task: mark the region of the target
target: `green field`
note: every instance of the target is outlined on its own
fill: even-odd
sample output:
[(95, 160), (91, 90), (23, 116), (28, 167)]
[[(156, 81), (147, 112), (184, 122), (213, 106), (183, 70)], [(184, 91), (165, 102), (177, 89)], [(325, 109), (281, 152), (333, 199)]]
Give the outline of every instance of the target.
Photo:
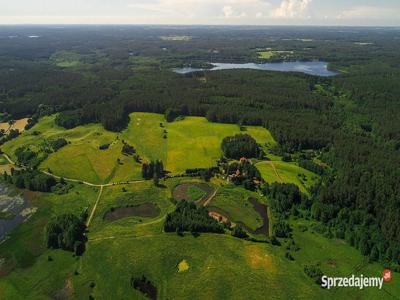
[[(133, 158), (121, 154), (122, 139), (134, 146), (140, 156), (147, 160), (161, 159), (164, 163), (166, 169), (174, 174), (181, 173), (190, 168), (204, 168), (214, 166), (216, 162), (221, 156), (220, 144), (224, 137), (240, 133), (238, 125), (210, 123), (203, 117), (188, 117), (183, 120), (170, 123), (166, 123), (162, 115), (147, 113), (133, 113), (128, 127), (120, 135), (105, 130), (98, 124), (92, 124), (81, 126), (68, 130), (58, 127), (54, 122), (55, 116), (45, 117), (31, 129), (25, 132), (19, 137), (2, 146), (3, 151), (15, 159), (14, 153), (17, 148), (23, 146), (29, 146), (34, 150), (39, 151), (49, 140), (63, 137), (71, 143), (51, 155), (39, 166), (44, 170), (49, 170), (54, 174), (62, 177), (83, 180), (96, 184), (140, 179), (140, 165), (134, 162)], [(261, 127), (247, 126), (245, 132), (251, 135), (262, 145), (272, 145), (276, 143), (268, 130)], [(109, 149), (100, 151), (98, 147), (104, 144), (110, 144)], [(167, 133), (164, 139), (164, 129)]]
[[(166, 123), (162, 115), (145, 113), (133, 113), (128, 128), (121, 134), (122, 138), (135, 145), (139, 153), (149, 160), (156, 159), (162, 159), (167, 170), (173, 173), (180, 173), (191, 168), (203, 168), (215, 165), (215, 161), (221, 157), (222, 153), (220, 146), (224, 137), (240, 133), (240, 128), (236, 125), (211, 123), (202, 117), (187, 117), (182, 120), (170, 123)], [(272, 145), (276, 143), (268, 130), (261, 127), (248, 126), (246, 133), (251, 135), (262, 145), (268, 143)], [(166, 133), (167, 138), (163, 138), (164, 129)], [(159, 126), (162, 122), (163, 127)]]
[[(49, 140), (64, 137), (70, 144), (53, 153), (40, 165), (40, 169), (49, 170), (54, 174), (62, 177), (82, 180), (94, 183), (106, 183), (110, 182), (132, 180), (141, 178), (141, 168), (140, 164), (134, 162), (133, 158), (128, 156), (122, 155), (122, 143), (117, 134), (104, 130), (100, 124), (91, 124), (77, 127), (73, 129), (67, 130), (58, 126), (54, 122), (55, 116), (43, 117), (34, 127), (17, 138), (3, 145), (1, 149), (15, 160), (15, 151), (18, 147), (27, 146), (36, 151), (40, 151)], [(98, 147), (104, 144), (110, 144), (109, 149), (100, 151)]]
[(254, 210), (253, 206), (248, 199), (251, 197), (259, 198), (257, 194), (246, 190), (243, 188), (237, 187), (232, 184), (230, 184), (219, 189), (216, 196), (209, 205), (209, 210), (215, 210), (219, 212), (223, 213), (229, 216), (229, 220), (233, 222), (240, 222), (244, 224), (251, 229), (255, 230), (262, 226), (263, 222), (259, 214)]
[[(307, 194), (309, 190), (318, 178), (318, 175), (315, 174), (298, 166), (294, 163), (288, 163), (280, 161), (274, 161), (272, 162), (261, 162), (256, 165), (265, 181), (270, 184), (275, 182), (286, 183), (292, 183), (298, 186), (302, 192)], [(273, 166), (275, 166), (276, 172), (274, 170)], [(299, 174), (304, 175), (302, 178)]]

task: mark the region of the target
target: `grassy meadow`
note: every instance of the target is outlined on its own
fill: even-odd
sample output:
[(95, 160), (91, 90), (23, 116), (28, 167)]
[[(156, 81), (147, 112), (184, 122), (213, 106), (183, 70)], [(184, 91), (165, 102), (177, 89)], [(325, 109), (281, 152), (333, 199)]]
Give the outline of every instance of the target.
[(265, 181), (270, 184), (275, 182), (282, 183), (292, 183), (298, 186), (300, 190), (304, 193), (308, 194), (308, 191), (319, 177), (315, 174), (298, 166), (294, 163), (288, 163), (280, 161), (273, 161), (271, 162), (261, 162), (256, 164), (256, 165)]
[(208, 208), (210, 210), (214, 210), (228, 216), (232, 222), (240, 222), (244, 224), (251, 229), (255, 230), (262, 226), (263, 222), (259, 214), (254, 210), (253, 205), (249, 202), (249, 197), (259, 198), (257, 194), (244, 189), (244, 188), (234, 186), (233, 184), (228, 184), (218, 190), (217, 194), (210, 204)]

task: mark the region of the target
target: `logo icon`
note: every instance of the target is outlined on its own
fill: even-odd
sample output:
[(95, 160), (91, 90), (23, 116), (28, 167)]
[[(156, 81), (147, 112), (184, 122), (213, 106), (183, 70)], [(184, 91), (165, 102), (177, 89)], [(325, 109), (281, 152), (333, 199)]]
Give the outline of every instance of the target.
[(392, 278), (392, 271), (389, 269), (385, 269), (382, 274), (382, 277), (385, 282), (390, 282)]

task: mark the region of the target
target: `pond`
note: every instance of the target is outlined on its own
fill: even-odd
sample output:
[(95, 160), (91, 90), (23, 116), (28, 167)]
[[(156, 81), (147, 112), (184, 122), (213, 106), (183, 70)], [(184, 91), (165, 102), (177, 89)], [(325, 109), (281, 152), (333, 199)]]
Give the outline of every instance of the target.
[(21, 223), (27, 219), (31, 215), (35, 212), (35, 209), (28, 208), (27, 202), (22, 195), (16, 194), (12, 191), (6, 186), (0, 183), (0, 242), (5, 239), (10, 232)]
[(306, 62), (297, 61), (293, 62), (265, 63), (260, 64), (252, 63), (245, 63), (241, 64), (231, 63), (212, 63), (213, 68), (207, 69), (186, 67), (173, 69), (174, 72), (180, 74), (184, 74), (202, 71), (216, 71), (221, 70), (244, 69), (249, 69), (265, 71), (293, 72), (299, 72), (311, 75), (324, 77), (328, 77), (338, 75), (338, 73), (333, 71), (328, 70), (328, 63), (323, 61), (310, 61)]

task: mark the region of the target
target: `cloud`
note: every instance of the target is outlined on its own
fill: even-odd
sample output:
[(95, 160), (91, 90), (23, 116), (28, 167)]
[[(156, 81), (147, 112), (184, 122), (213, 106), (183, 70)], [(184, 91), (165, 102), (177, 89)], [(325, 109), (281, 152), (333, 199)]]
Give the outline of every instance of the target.
[(232, 6), (224, 6), (222, 10), (225, 18), (229, 18), (230, 17), (233, 15), (233, 11)]
[(400, 14), (400, 11), (395, 9), (379, 7), (375, 6), (356, 6), (343, 11), (337, 16), (337, 19), (376, 19), (395, 18), (399, 18)]
[(291, 18), (302, 17), (308, 8), (312, 0), (283, 0), (280, 5), (279, 7), (274, 10), (273, 11), (271, 16), (277, 18)]

